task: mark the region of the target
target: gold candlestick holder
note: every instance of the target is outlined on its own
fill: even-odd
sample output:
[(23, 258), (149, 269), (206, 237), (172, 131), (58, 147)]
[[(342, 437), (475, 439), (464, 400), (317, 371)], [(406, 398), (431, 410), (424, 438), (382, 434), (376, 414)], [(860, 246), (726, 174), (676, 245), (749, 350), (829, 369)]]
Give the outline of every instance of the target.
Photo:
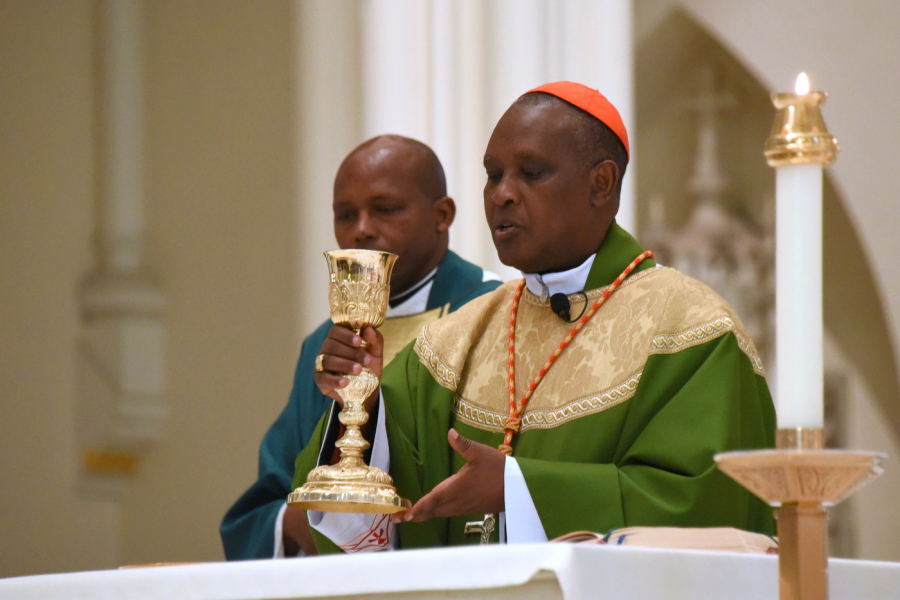
[(776, 93), (771, 96), (776, 112), (769, 138), (765, 141), (764, 154), (769, 165), (773, 167), (791, 164), (800, 164), (815, 163), (828, 164), (835, 160), (839, 149), (836, 139), (829, 133), (821, 112), (820, 106), (825, 103), (827, 96), (826, 92), (814, 91), (805, 94), (789, 93)]
[[(400, 498), (389, 475), (380, 469), (365, 464), (363, 453), (370, 445), (361, 432), (361, 428), (370, 418), (364, 407), (365, 400), (379, 387), (379, 378), (365, 366), (359, 375), (346, 375), (349, 384), (338, 392), (345, 404), (338, 417), (346, 429), (344, 434), (335, 444), (342, 454), (337, 464), (320, 466), (310, 471), (304, 485), (294, 490), (288, 497), (288, 504), (297, 505), (305, 509), (329, 512), (389, 514), (408, 510), (409, 502)], [(330, 313), (334, 323), (349, 326), (359, 335), (365, 326), (378, 327), (384, 320), (388, 306), (390, 277), (397, 254), (365, 250), (339, 250), (325, 253), (330, 273), (329, 296)]]
[(750, 491), (775, 508), (779, 543), (779, 578), (780, 600), (827, 600), (827, 540), (825, 507), (835, 505), (882, 473), (880, 462), (885, 455), (873, 452), (824, 449), (822, 429), (778, 429), (775, 450), (742, 451), (717, 454), (715, 459), (720, 469)]

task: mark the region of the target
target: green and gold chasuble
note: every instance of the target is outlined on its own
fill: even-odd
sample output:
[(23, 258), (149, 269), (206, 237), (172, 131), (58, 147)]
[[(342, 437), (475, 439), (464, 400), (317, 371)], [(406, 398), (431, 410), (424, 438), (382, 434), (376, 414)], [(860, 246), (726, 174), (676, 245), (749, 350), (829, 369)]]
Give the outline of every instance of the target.
[[(603, 531), (628, 526), (733, 527), (763, 533), (774, 533), (772, 510), (717, 469), (712, 455), (724, 451), (774, 446), (775, 413), (758, 354), (731, 307), (711, 289), (677, 271), (645, 260), (603, 305), (550, 369), (530, 400), (512, 446), (548, 539), (577, 530)], [(391, 460), (390, 471), (400, 494), (414, 503), (465, 463), (448, 445), (446, 434), (451, 426), (464, 436), (496, 448), (503, 440), (502, 424), (508, 413), (507, 350), (509, 311), (517, 282), (510, 282), (429, 326), (385, 368), (382, 383)], [(519, 306), (516, 336), (516, 389), (523, 391), (572, 326), (552, 312), (548, 302), (525, 290)], [(586, 286), (590, 304), (643, 249), (628, 233), (613, 224), (593, 263)], [(400, 548), (479, 543), (478, 534), (464, 534), (465, 521), (481, 520), (482, 514), (398, 525)], [(301, 484), (315, 463), (322, 440), (321, 425), (306, 450), (298, 458), (295, 485)], [(314, 530), (320, 551), (335, 551), (335, 545)], [(572, 315), (580, 313), (583, 299), (572, 295)]]

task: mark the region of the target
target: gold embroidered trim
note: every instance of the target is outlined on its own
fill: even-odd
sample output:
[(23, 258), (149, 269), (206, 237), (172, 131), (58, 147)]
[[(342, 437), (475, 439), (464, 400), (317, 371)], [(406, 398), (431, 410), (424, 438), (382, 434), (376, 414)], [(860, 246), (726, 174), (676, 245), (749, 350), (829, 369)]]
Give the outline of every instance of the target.
[(734, 321), (729, 317), (719, 317), (710, 321), (674, 334), (664, 334), (655, 336), (652, 340), (650, 354), (670, 354), (678, 352), (686, 348), (698, 345), (716, 338), (730, 331), (734, 333), (737, 339), (739, 347), (750, 360), (754, 370), (758, 374), (764, 377), (764, 371), (761, 359), (749, 338), (735, 327)]
[(754, 371), (761, 376), (765, 376), (763, 364), (760, 356), (756, 353), (755, 348), (750, 338), (739, 331), (735, 330), (734, 333), (738, 341), (739, 347), (750, 360), (752, 364)]
[[(526, 287), (521, 300), (530, 304), (537, 306), (549, 306), (550, 303), (549, 298), (541, 299), (541, 297), (534, 294)], [(620, 289), (632, 284), (654, 271), (658, 267), (654, 267), (632, 275), (625, 279), (619, 286)], [(586, 292), (589, 301), (598, 299), (610, 285), (607, 285), (587, 291)], [(577, 302), (584, 303), (580, 293), (567, 296), (571, 302)]]
[(427, 338), (427, 326), (422, 329), (415, 343), (414, 350), (435, 380), (443, 387), (455, 392), (459, 386), (460, 374), (451, 367), (436, 351)]
[[(548, 410), (529, 410), (522, 418), (520, 432), (531, 428), (538, 429), (549, 429), (581, 417), (603, 411), (627, 400), (634, 395), (641, 378), (642, 370), (630, 377), (625, 381), (599, 393), (572, 401), (561, 407)], [(471, 425), (498, 432), (503, 430), (503, 423), (507, 415), (476, 406), (457, 395), (454, 400), (453, 414)]]

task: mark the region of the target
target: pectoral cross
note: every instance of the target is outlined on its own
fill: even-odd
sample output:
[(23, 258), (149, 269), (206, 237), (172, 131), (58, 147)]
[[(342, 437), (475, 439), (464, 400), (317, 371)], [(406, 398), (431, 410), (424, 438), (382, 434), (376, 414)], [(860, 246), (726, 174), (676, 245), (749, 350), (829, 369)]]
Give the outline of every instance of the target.
[(491, 535), (495, 529), (496, 523), (496, 519), (494, 514), (485, 514), (485, 517), (483, 521), (478, 521), (468, 522), (465, 524), (464, 533), (481, 533), (480, 545), (489, 544)]

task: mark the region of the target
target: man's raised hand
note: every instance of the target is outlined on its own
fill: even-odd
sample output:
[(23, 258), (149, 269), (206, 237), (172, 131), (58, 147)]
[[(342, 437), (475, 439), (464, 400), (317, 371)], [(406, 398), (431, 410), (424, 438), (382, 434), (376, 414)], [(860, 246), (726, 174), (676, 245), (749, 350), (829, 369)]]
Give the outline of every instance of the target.
[[(365, 327), (359, 336), (351, 329), (342, 325), (332, 325), (320, 351), (322, 371), (314, 372), (314, 381), (323, 394), (337, 401), (341, 407), (344, 403), (336, 391), (349, 385), (346, 375), (358, 375), (366, 366), (380, 379), (383, 366), (383, 339), (380, 333), (372, 327)], [(377, 391), (366, 402), (366, 408), (370, 413), (378, 396)], [(363, 349), (363, 339), (369, 345)]]
[(451, 447), (468, 462), (455, 474), (447, 478), (419, 500), (408, 512), (396, 514), (392, 518), (395, 523), (406, 521), (422, 521), (435, 517), (448, 517), (474, 513), (496, 513), (504, 510), (504, 470), (506, 457), (501, 451), (461, 436), (452, 428), (448, 433), (448, 440)]

